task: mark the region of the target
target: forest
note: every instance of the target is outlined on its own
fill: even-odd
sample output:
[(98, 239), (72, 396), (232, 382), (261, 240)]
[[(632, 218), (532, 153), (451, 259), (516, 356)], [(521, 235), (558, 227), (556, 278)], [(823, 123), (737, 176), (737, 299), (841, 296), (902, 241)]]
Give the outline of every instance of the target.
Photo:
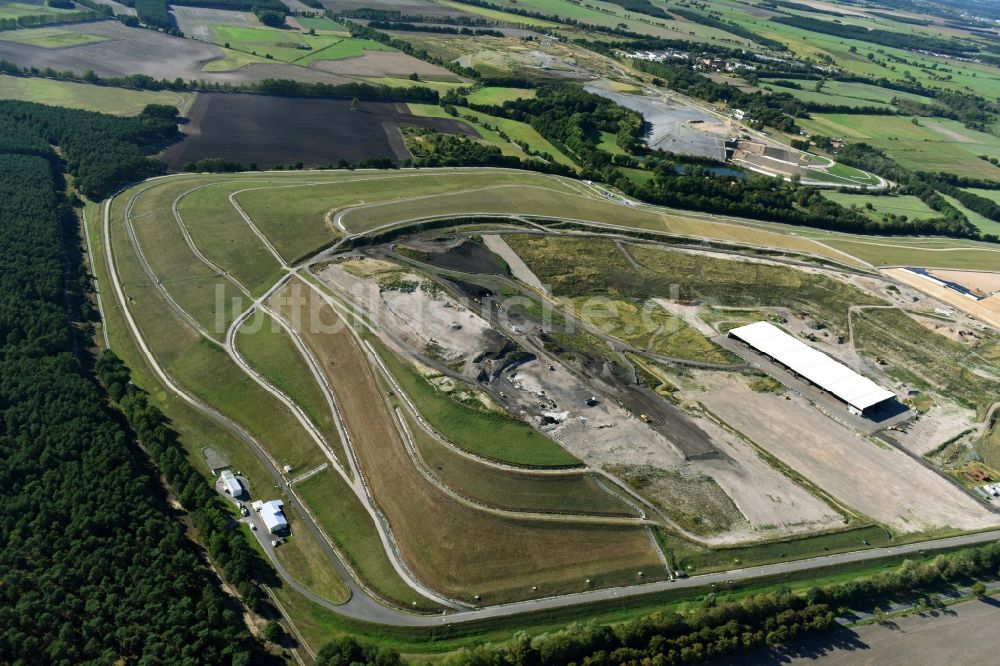
[(0, 119), (24, 128), (17, 134), (4, 133), (8, 142), (33, 142), (41, 139), (47, 144), (58, 145), (65, 159), (65, 168), (74, 178), (75, 185), (83, 194), (94, 199), (102, 199), (127, 183), (164, 173), (166, 165), (147, 156), (178, 137), (176, 118), (164, 118), (161, 112), (151, 114), (145, 113), (129, 118), (121, 118), (98, 113), (10, 100), (0, 101)]
[(644, 127), (642, 116), (611, 101), (570, 84), (558, 84), (539, 88), (535, 98), (506, 101), (502, 106), (469, 104), (466, 99), (453, 93), (445, 96), (442, 103), (468, 106), (474, 110), (527, 123), (558, 148), (574, 156), (585, 169), (598, 171), (610, 164), (610, 155), (597, 149), (601, 131), (615, 134), (617, 146), (630, 153), (641, 150)]
[[(92, 664), (125, 663), (224, 664), (262, 663), (267, 658), (243, 625), (241, 606), (221, 591), (220, 585), (169, 506), (156, 474), (82, 356), (85, 345), (75, 326), (88, 282), (80, 260), (77, 223), (65, 194), (61, 160), (47, 145), (57, 144), (75, 170), (96, 186), (108, 187), (132, 177), (118, 171), (116, 160), (126, 144), (136, 151), (124, 154), (124, 167), (145, 167), (142, 142), (163, 130), (146, 119), (94, 118), (88, 113), (21, 103), (0, 104), (0, 314), (0, 529), (5, 541), (0, 553), (0, 659), (7, 663)], [(115, 153), (105, 159), (98, 155), (105, 148)]]

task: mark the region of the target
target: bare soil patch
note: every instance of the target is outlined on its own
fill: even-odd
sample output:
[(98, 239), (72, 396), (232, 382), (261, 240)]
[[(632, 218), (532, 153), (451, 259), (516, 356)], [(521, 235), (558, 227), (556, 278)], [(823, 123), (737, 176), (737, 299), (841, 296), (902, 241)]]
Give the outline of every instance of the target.
[(770, 453), (844, 504), (899, 531), (916, 532), (947, 528), (976, 529), (997, 525), (1000, 519), (953, 485), (899, 450), (864, 439), (824, 415), (799, 396), (753, 392), (744, 382), (716, 375), (698, 397), (709, 409)]
[(507, 262), (513, 276), (528, 285), (548, 295), (549, 291), (540, 280), (517, 253), (511, 248), (503, 238), (497, 235), (483, 235), (482, 238), (487, 247)]
[(170, 8), (179, 28), (186, 37), (203, 41), (210, 41), (211, 33), (209, 26), (213, 24), (249, 27), (260, 27), (260, 21), (251, 12), (234, 11), (197, 7), (190, 7), (174, 5)]
[[(442, 290), (433, 289), (435, 283), (421, 276), (403, 271), (401, 266), (387, 262), (369, 259), (350, 259), (331, 264), (318, 272), (318, 276), (330, 287), (364, 310), (376, 323), (393, 337), (422, 352), (429, 352), (447, 362), (477, 354), (491, 345), (492, 329), (486, 321), (470, 310), (460, 305)], [(409, 291), (382, 286), (393, 283), (403, 285), (409, 282), (417, 285)]]
[(222, 158), (246, 164), (255, 163), (262, 168), (299, 162), (308, 167), (332, 165), (343, 159), (352, 162), (365, 158), (384, 157), (398, 162), (408, 157), (398, 129), (403, 126), (427, 127), (446, 132), (469, 134), (466, 124), (451, 120), (412, 116), (405, 105), (383, 102), (363, 102), (353, 111), (348, 100), (286, 98), (256, 95), (210, 93), (199, 94), (187, 115), (191, 122), (181, 128), (188, 138), (166, 150), (163, 156), (173, 170), (179, 170), (183, 164), (205, 158)]
[(992, 294), (1000, 291), (1000, 272), (994, 273), (975, 271), (939, 270), (933, 270), (932, 274), (943, 279), (955, 282), (972, 290), (977, 290), (985, 294)]
[(60, 26), (61, 29), (105, 37), (107, 41), (61, 49), (49, 49), (0, 41), (0, 59), (11, 61), (23, 67), (52, 68), (61, 71), (70, 70), (80, 74), (90, 69), (103, 78), (142, 73), (157, 79), (172, 79), (177, 78), (233, 83), (255, 81), (268, 78), (289, 79), (310, 82), (343, 83), (346, 79), (327, 72), (279, 63), (261, 63), (249, 65), (230, 72), (205, 72), (201, 70), (207, 62), (223, 58), (225, 52), (220, 47), (195, 40), (170, 36), (159, 32), (138, 28), (129, 28), (116, 20)]
[(311, 68), (322, 71), (347, 76), (370, 76), (374, 77), (389, 76), (407, 76), (412, 73), (449, 80), (461, 80), (448, 70), (397, 51), (366, 51), (363, 56), (333, 60), (317, 60), (310, 63)]

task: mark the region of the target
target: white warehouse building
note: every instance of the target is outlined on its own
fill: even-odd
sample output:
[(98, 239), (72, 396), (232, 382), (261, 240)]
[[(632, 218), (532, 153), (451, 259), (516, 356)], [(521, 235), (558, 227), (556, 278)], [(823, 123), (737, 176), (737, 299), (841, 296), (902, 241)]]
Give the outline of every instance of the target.
[(244, 490), (240, 482), (231, 471), (227, 469), (222, 471), (220, 475), (224, 488), (225, 492), (238, 499), (244, 497)]
[(827, 355), (807, 345), (768, 322), (762, 321), (729, 330), (729, 336), (738, 339), (847, 404), (849, 411), (857, 415), (862, 415), (879, 405), (896, 398), (894, 393), (882, 387)]
[(273, 500), (268, 502), (260, 503), (259, 509), (257, 505), (253, 506), (258, 510), (265, 525), (272, 534), (287, 534), (289, 528), (287, 520), (282, 511), (283, 503), (281, 500)]

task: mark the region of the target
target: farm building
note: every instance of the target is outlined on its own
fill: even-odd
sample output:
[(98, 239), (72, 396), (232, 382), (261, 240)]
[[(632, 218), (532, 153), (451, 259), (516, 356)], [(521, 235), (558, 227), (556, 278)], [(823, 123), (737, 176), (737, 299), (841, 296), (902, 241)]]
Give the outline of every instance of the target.
[(244, 495), (244, 490), (240, 482), (229, 469), (221, 471), (220, 477), (226, 492), (236, 498), (242, 498)]
[(844, 402), (852, 414), (860, 415), (896, 397), (894, 393), (881, 387), (825, 354), (807, 345), (767, 322), (758, 322), (729, 330), (729, 336), (739, 340)]
[(264, 523), (272, 534), (286, 534), (288, 531), (288, 523), (282, 511), (283, 503), (281, 500), (273, 500), (261, 504), (258, 510)]

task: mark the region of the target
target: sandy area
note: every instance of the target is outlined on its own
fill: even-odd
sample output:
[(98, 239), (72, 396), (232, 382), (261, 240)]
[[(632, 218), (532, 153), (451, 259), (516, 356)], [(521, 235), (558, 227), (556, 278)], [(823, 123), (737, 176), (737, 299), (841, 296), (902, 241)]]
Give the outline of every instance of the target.
[[(770, 538), (780, 535), (797, 534), (832, 528), (843, 524), (843, 519), (835, 510), (762, 460), (748, 443), (706, 419), (699, 419), (698, 425), (706, 430), (726, 457), (718, 460), (702, 460), (691, 463), (692, 467), (713, 477), (734, 502), (753, 528), (743, 535), (746, 539)], [(738, 535), (730, 531), (726, 536), (729, 543)]]
[(962, 285), (970, 289), (980, 291), (984, 294), (991, 294), (1000, 292), (1000, 272), (991, 273), (987, 272), (973, 271), (943, 270), (932, 270), (932, 274), (945, 280), (952, 281)]
[(1000, 293), (979, 301), (975, 301), (953, 290), (935, 284), (927, 279), (901, 268), (883, 269), (884, 273), (974, 317), (996, 328), (1000, 328)]
[[(676, 446), (665, 437), (612, 401), (603, 401), (594, 406), (585, 406), (591, 389), (560, 365), (554, 363), (551, 371), (547, 362), (534, 361), (519, 367), (513, 380), (536, 403), (540, 398), (555, 403), (554, 411), (569, 411), (569, 418), (566, 422), (548, 431), (549, 435), (591, 466), (603, 468), (614, 465), (649, 465), (663, 469), (689, 469), (711, 476), (733, 501), (750, 525), (750, 530), (745, 526), (703, 539), (712, 544), (731, 544), (781, 535), (821, 530), (841, 524), (840, 515), (760, 459), (750, 445), (707, 419), (696, 419), (696, 424), (707, 434), (722, 453), (720, 458), (687, 462)], [(530, 421), (535, 420), (537, 410), (525, 410), (520, 416)], [(537, 397), (538, 391), (545, 391), (545, 398)]]
[(911, 423), (905, 432), (896, 431), (889, 434), (904, 447), (919, 455), (923, 455), (970, 428), (977, 427), (976, 412), (952, 403), (937, 404)]
[[(397, 265), (377, 260), (350, 261), (350, 271), (340, 262), (329, 265), (318, 272), (318, 276), (335, 291), (343, 294), (352, 302), (364, 309), (369, 317), (395, 337), (421, 352), (427, 351), (429, 346), (435, 346), (438, 354), (447, 362), (478, 354), (487, 346), (486, 336), (493, 334), (490, 325), (479, 315), (461, 306), (441, 290), (432, 292), (419, 287), (410, 293), (391, 290), (380, 291), (376, 277), (366, 277), (357, 265), (372, 267), (371, 275), (377, 275), (380, 270), (398, 270)], [(428, 280), (415, 274), (403, 273), (401, 278), (423, 285)]]
[(712, 411), (757, 444), (846, 505), (882, 523), (904, 532), (924, 531), (947, 527), (977, 529), (1000, 524), (1000, 518), (938, 475), (896, 449), (864, 439), (825, 416), (801, 398), (754, 392), (739, 378), (717, 375), (703, 377), (707, 390), (696, 397)]
[(549, 290), (543, 285), (541, 281), (514, 250), (498, 235), (483, 235), (482, 240), (488, 248), (506, 261), (514, 277), (543, 293), (548, 294)]

